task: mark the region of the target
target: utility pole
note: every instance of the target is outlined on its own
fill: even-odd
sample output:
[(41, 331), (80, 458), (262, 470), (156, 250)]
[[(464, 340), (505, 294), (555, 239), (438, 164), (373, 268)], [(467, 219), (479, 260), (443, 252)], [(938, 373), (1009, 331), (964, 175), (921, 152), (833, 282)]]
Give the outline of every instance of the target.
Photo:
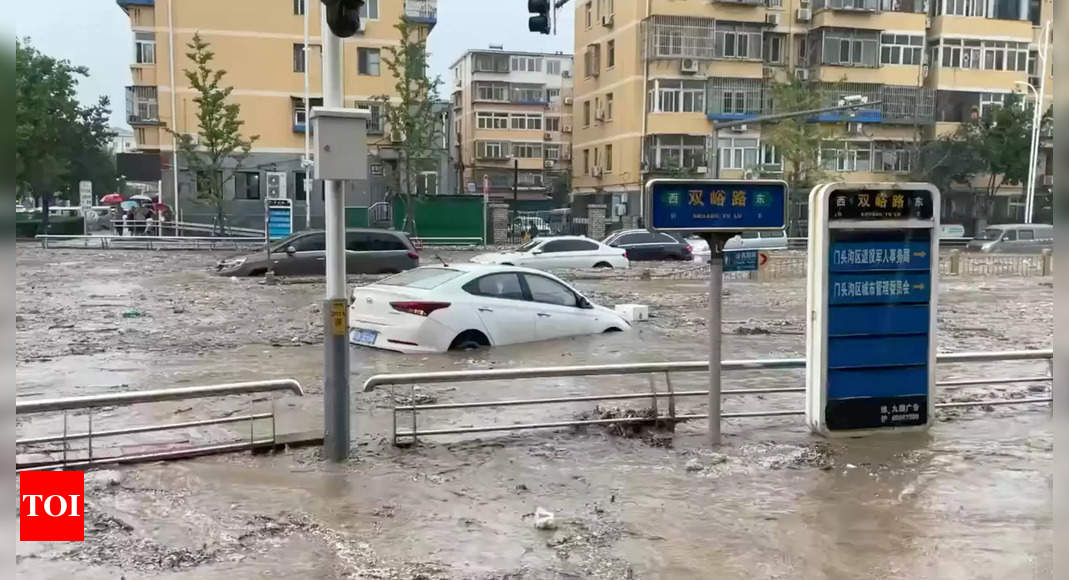
[(514, 158), (513, 177), (514, 177), (513, 188), (513, 200), (516, 201), (518, 200), (518, 158)]
[[(304, 146), (304, 155), (301, 162), (302, 169), (304, 173), (304, 181), (302, 185), (306, 197), (305, 230), (311, 229), (311, 214), (310, 209), (312, 201), (311, 175), (312, 165), (310, 150), (310, 136), (311, 132), (310, 119), (310, 55), (309, 30), (310, 8), (308, 0), (301, 0), (304, 4), (303, 9), (304, 45), (303, 49), (304, 71), (304, 100), (303, 98), (305, 117)], [(321, 35), (325, 34), (325, 29), (321, 31)]]

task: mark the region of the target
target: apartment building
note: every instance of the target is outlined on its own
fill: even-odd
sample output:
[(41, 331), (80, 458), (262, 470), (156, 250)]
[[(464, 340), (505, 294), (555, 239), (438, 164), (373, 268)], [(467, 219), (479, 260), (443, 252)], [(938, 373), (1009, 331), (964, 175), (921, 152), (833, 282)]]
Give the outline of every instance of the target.
[[(1040, 23), (1051, 20), (1053, 2), (1034, 0), (650, 0), (642, 2), (579, 0), (576, 4), (575, 51), (579, 61), (575, 77), (573, 152), (573, 182), (579, 206), (594, 201), (611, 205), (613, 217), (632, 226), (642, 214), (641, 194), (644, 182), (652, 177), (685, 175), (730, 178), (778, 174), (783, 162), (776, 149), (763, 141), (759, 124), (716, 130), (716, 122), (743, 120), (774, 112), (770, 83), (794, 77), (807, 82), (827, 106), (835, 106), (847, 95), (880, 104), (848, 113), (824, 113), (810, 120), (838, 128), (820, 150), (821, 165), (836, 179), (861, 182), (904, 179), (910, 170), (914, 142), (953, 129), (971, 114), (1001, 103), (1009, 92), (1022, 90), (1024, 81), (1039, 85), (1035, 63)], [(947, 192), (949, 214), (966, 219), (968, 193)], [(795, 192), (792, 214), (796, 232), (804, 229), (806, 192)], [(979, 47), (964, 67), (962, 52), (966, 44)], [(1020, 189), (1008, 188), (1006, 197), (1021, 196)], [(1048, 77), (1046, 104), (1054, 91)]]
[[(315, 0), (115, 0), (129, 17), (133, 36), (132, 86), (127, 87), (127, 120), (133, 128), (139, 150), (160, 157), (162, 194), (169, 203), (175, 198), (172, 165), (173, 138), (167, 129), (194, 134), (197, 130), (195, 95), (182, 71), (192, 66), (186, 46), (197, 32), (216, 55), (211, 66), (227, 72), (221, 84), (234, 87), (228, 101), (240, 105), (244, 136), (260, 135), (249, 158), (226, 186), (234, 225), (261, 226), (269, 173), (273, 181), (284, 175), (286, 195), (294, 201), (296, 216), (304, 216), (306, 204), (310, 204), (314, 227), (322, 224), (323, 206), (321, 187), (306, 191), (310, 169), (302, 165), (306, 137), (304, 33), (305, 10), (308, 10), (310, 45), (307, 66), (311, 107), (322, 105), (321, 52), (321, 2)], [(386, 198), (397, 166), (396, 137), (386, 128), (377, 95), (394, 95), (394, 81), (383, 60), (388, 48), (400, 45), (400, 34), (395, 25), (405, 18), (424, 39), (437, 23), (437, 0), (368, 0), (362, 10), (362, 31), (342, 43), (344, 106), (370, 109), (371, 117), (368, 128), (369, 180), (345, 183), (346, 205), (367, 206)], [(178, 198), (184, 219), (211, 214), (195, 201), (195, 179), (179, 155)], [(435, 194), (453, 182), (446, 155), (439, 174), (422, 177), (419, 186)], [(441, 107), (443, 129), (449, 126), (449, 108)]]
[(573, 56), (568, 54), (506, 51), (497, 46), (483, 50), (468, 50), (451, 65), (450, 87), (456, 150), (455, 163), (459, 181), (469, 193), (488, 193), (493, 200), (525, 202), (527, 207), (539, 207), (538, 201), (550, 201), (552, 194), (569, 194), (568, 176), (571, 170), (571, 159)]

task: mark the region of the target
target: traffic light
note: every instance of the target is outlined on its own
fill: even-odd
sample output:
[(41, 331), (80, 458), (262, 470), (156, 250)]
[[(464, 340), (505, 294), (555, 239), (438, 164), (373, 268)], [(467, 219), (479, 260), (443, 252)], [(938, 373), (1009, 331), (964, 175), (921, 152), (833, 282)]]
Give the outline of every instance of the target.
[(360, 11), (366, 0), (322, 0), (328, 25), (332, 33), (338, 37), (345, 38), (353, 36), (360, 28)]
[(550, 34), (551, 30), (550, 19), (549, 15), (550, 5), (549, 0), (528, 0), (528, 11), (534, 14), (529, 18), (529, 31), (544, 34)]

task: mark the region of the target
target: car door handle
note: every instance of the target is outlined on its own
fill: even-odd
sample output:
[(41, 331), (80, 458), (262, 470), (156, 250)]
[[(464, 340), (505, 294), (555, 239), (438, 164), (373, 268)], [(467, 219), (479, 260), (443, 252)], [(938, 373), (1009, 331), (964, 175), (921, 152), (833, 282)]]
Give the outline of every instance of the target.
[(316, 260), (319, 261), (325, 261), (325, 257), (317, 257)]
[(541, 313), (537, 313), (538, 318), (539, 317), (547, 317), (545, 318), (551, 317), (551, 315), (547, 313)]
[(492, 313), (494, 309), (481, 307), (477, 309), (480, 312), (485, 312)]

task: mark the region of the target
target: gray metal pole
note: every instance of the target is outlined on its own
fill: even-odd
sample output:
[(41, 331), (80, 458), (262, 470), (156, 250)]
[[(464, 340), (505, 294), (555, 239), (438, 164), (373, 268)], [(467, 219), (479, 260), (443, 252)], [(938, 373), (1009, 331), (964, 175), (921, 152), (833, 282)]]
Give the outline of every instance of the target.
[[(344, 193), (338, 180), (325, 180), (326, 295), (323, 307), (325, 336), (324, 341), (324, 454), (330, 461), (341, 462), (348, 458), (350, 449), (349, 386), (349, 366), (347, 337), (348, 325), (348, 312), (346, 296)], [(321, 10), (321, 27), (323, 42), (323, 95), (325, 107), (343, 107), (342, 66), (342, 40), (331, 33), (326, 21), (325, 11)]]
[(722, 293), (723, 271), (723, 252), (724, 240), (722, 235), (714, 233), (705, 235), (711, 251), (710, 268), (710, 276), (709, 315), (707, 323), (710, 343), (709, 363), (708, 434), (710, 445), (717, 446), (721, 443), (721, 371), (722, 349)]

